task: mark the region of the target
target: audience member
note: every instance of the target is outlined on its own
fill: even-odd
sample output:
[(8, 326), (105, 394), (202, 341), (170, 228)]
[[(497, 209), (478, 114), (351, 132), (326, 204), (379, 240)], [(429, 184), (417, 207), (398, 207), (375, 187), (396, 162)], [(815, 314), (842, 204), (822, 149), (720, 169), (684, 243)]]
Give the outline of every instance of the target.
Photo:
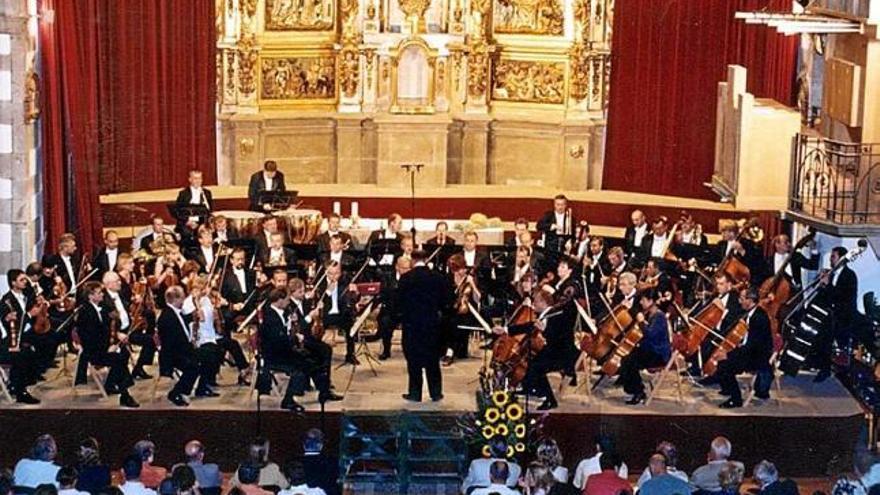
[(633, 491), (632, 488), (627, 480), (619, 475), (619, 471), (621, 462), (617, 454), (606, 452), (601, 455), (599, 459), (601, 471), (600, 473), (590, 475), (587, 479), (583, 491), (583, 495), (619, 495), (624, 493), (632, 495)]
[(674, 474), (669, 471), (669, 458), (661, 452), (658, 445), (658, 452), (651, 456), (647, 470), (648, 476), (644, 482), (640, 479), (641, 485), (639, 489), (639, 495), (691, 495), (691, 490), (690, 485), (678, 475)]
[(198, 481), (199, 488), (204, 489), (209, 489), (220, 488), (222, 484), (222, 477), (218, 465), (213, 463), (204, 463), (205, 455), (205, 450), (203, 444), (197, 440), (192, 440), (185, 445), (185, 454), (187, 461), (187, 465), (193, 470)]
[[(600, 473), (602, 470), (600, 466), (600, 460), (603, 453), (616, 453), (614, 442), (612, 437), (606, 434), (598, 434), (595, 440), (595, 454), (588, 458), (584, 459), (577, 465), (574, 478), (572, 482), (575, 487), (581, 490), (585, 488), (587, 478), (591, 475)], [(618, 472), (619, 476), (624, 479), (628, 477), (628, 468), (625, 463), (621, 462)]]
[(29, 457), (22, 459), (16, 464), (13, 477), (15, 486), (35, 489), (41, 484), (55, 484), (58, 472), (60, 468), (54, 461), (57, 455), (57, 445), (52, 435), (44, 434), (36, 439)]
[[(878, 470), (874, 466), (880, 466), (877, 462), (877, 457), (868, 450), (861, 450), (856, 452), (853, 458), (853, 471), (851, 475), (847, 475), (839, 478), (832, 488), (831, 495), (867, 495), (869, 488), (872, 484), (876, 485), (874, 474)], [(866, 481), (870, 485), (865, 485)]]
[(326, 492), (321, 487), (308, 483), (308, 475), (303, 463), (300, 461), (293, 461), (286, 466), (285, 473), (290, 483), (290, 488), (280, 491), (278, 495), (326, 495)]
[(81, 442), (77, 454), (78, 462), (77, 466), (78, 480), (76, 486), (77, 490), (85, 492), (94, 493), (103, 488), (111, 484), (111, 472), (109, 466), (101, 462), (99, 444), (97, 440), (92, 437), (88, 437)]
[(134, 447), (134, 452), (141, 458), (142, 464), (142, 469), (140, 475), (140, 480), (146, 488), (157, 489), (159, 485), (167, 476), (167, 471), (165, 468), (153, 465), (157, 449), (154, 443), (148, 440), (141, 440), (136, 443)]
[(156, 495), (156, 491), (145, 486), (141, 479), (143, 467), (143, 461), (141, 456), (137, 454), (127, 456), (123, 463), (122, 469), (125, 480), (120, 488), (124, 495)]
[(180, 495), (179, 488), (176, 481), (173, 478), (169, 477), (161, 481), (158, 487), (158, 495)]
[[(257, 485), (261, 487), (270, 488), (277, 490), (285, 489), (289, 487), (289, 483), (282, 473), (279, 467), (276, 463), (269, 461), (270, 444), (267, 439), (257, 439), (249, 446), (248, 458), (243, 465), (247, 464), (260, 470)], [(238, 470), (230, 482), (232, 486), (239, 486), (241, 482), (238, 477), (239, 473)]]
[(563, 466), (563, 458), (560, 450), (555, 440), (549, 438), (542, 441), (538, 446), (536, 450), (536, 460), (547, 467), (557, 482), (562, 483), (567, 483), (569, 475), (568, 469)]
[(264, 489), (258, 484), (261, 474), (261, 468), (257, 465), (249, 463), (245, 463), (240, 465), (236, 473), (236, 477), (238, 481), (238, 486), (245, 495), (273, 495), (272, 492)]
[(508, 463), (503, 460), (495, 460), (490, 464), (489, 475), (489, 484), (484, 487), (478, 487), (471, 491), (469, 495), (489, 495), (493, 494), (504, 495), (519, 495), (519, 491), (509, 487), (509, 482), (511, 475)]
[(12, 495), (14, 483), (12, 474), (9, 470), (5, 469), (0, 469), (0, 495)]
[(753, 473), (753, 478), (759, 489), (758, 495), (799, 495), (799, 490), (797, 484), (790, 479), (780, 480), (777, 468), (771, 461), (763, 460), (754, 466)]
[(58, 495), (58, 489), (54, 483), (47, 483), (45, 484), (41, 484), (34, 489), (33, 495)]
[(198, 494), (196, 489), (197, 483), (196, 475), (193, 469), (189, 466), (185, 464), (179, 464), (172, 467), (171, 478), (175, 483), (179, 494), (182, 495), (189, 495), (194, 493)]
[(320, 429), (312, 428), (304, 434), (302, 444), (304, 455), (300, 460), (305, 470), (307, 486), (319, 488), (328, 495), (340, 495), (340, 488), (338, 481), (339, 466), (337, 457), (324, 454), (324, 436)]
[(79, 491), (76, 487), (78, 479), (78, 471), (72, 466), (65, 466), (60, 468), (57, 474), (56, 479), (59, 490), (58, 491), (58, 495), (88, 495), (88, 492)]
[[(687, 483), (689, 480), (687, 473), (677, 469), (677, 465), (678, 455), (676, 446), (672, 443), (667, 441), (662, 441), (657, 446), (655, 452), (663, 455), (665, 459), (665, 463), (666, 473), (676, 477)], [(637, 487), (641, 489), (644, 483), (652, 477), (650, 464), (643, 472), (637, 483)]]
[(490, 447), (491, 457), (475, 459), (471, 461), (467, 474), (462, 484), (462, 493), (469, 493), (469, 490), (475, 487), (488, 487), (491, 483), (491, 467), (497, 461), (504, 461), (509, 474), (506, 484), (509, 487), (515, 487), (520, 476), (521, 470), (520, 466), (514, 462), (506, 462), (507, 446), (506, 440), (499, 436), (494, 438), (490, 442)]
[[(706, 492), (719, 493), (722, 489), (719, 479), (719, 474), (723, 467), (726, 465), (731, 454), (732, 448), (730, 441), (721, 435), (712, 440), (709, 451), (707, 455), (707, 463), (695, 470), (691, 478), (691, 484), (694, 489)], [(737, 463), (741, 468), (744, 473), (744, 468), (741, 463)]]
[(733, 461), (727, 461), (722, 466), (718, 476), (721, 489), (719, 493), (722, 495), (738, 495), (740, 486), (744, 478), (744, 464)]

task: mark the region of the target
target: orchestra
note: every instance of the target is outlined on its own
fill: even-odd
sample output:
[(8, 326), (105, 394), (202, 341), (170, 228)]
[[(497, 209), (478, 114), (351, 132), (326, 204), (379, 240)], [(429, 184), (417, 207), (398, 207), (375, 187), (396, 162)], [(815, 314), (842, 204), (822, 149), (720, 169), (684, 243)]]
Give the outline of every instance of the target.
[[(55, 251), (22, 270), (7, 271), (9, 290), (0, 301), (0, 364), (8, 368), (8, 389), (20, 404), (40, 403), (29, 391), (56, 362), (58, 352), (78, 351), (77, 383), (86, 382), (87, 365), (109, 370), (103, 387), (125, 407), (139, 407), (128, 390), (158, 361), (160, 377), (177, 377), (166, 398), (179, 407), (194, 399), (217, 397), (221, 367), (227, 362), (238, 371), (235, 385), (265, 387), (265, 373), (282, 372), (291, 377), (280, 406), (286, 410), (302, 411), (297, 399), (314, 383), (320, 401), (339, 400), (331, 380), (334, 333), (345, 342), (344, 364), (359, 365), (356, 347), (368, 316), (375, 320), (375, 332), (366, 342), (381, 341), (380, 361), (391, 359), (394, 333), (400, 328), (409, 377), (406, 400), (421, 401), (423, 376), (433, 401), (443, 399), (441, 369), (472, 356), (471, 343), (494, 355), (479, 372), (540, 400), (540, 411), (559, 406), (547, 376), (556, 371), (576, 385), (578, 371), (617, 379), (633, 407), (647, 400), (641, 371), (665, 367), (676, 354), (686, 358), (698, 387), (720, 386), (726, 409), (744, 404), (736, 377), (746, 371), (758, 375), (754, 396), (767, 399), (773, 374), (771, 358), (782, 340), (787, 304), (806, 286), (803, 271), (818, 270), (820, 255), (809, 233), (794, 245), (788, 234), (775, 235), (766, 247), (755, 221), (721, 223), (719, 242), (712, 247), (702, 226), (686, 211), (676, 221), (634, 210), (621, 240), (591, 235), (588, 222), (578, 220), (566, 196), (555, 196), (552, 208), (535, 221), (533, 233), (526, 218), (516, 218), (513, 231), (500, 246), (482, 246), (476, 230), (456, 234), (447, 221), (438, 221), (433, 233), (404, 233), (402, 216), (392, 212), (366, 240), (344, 227), (341, 215), (330, 212), (323, 229), (308, 244), (297, 244), (284, 219), (258, 201), (262, 192), (287, 190), (277, 163), (270, 161), (250, 178), (250, 208), (260, 212), (251, 224), (241, 225), (212, 210), (214, 199), (195, 170), (177, 197), (173, 230), (160, 215), (153, 216), (148, 231), (127, 250), (116, 231), (106, 230), (102, 245), (90, 256), (80, 255), (74, 235), (62, 235)], [(858, 275), (846, 265), (848, 251), (841, 247), (830, 252), (831, 264), (840, 268), (820, 275), (817, 290), (830, 309), (832, 326), (820, 335), (814, 347), (821, 381), (830, 375), (833, 348), (849, 349), (858, 333)]]

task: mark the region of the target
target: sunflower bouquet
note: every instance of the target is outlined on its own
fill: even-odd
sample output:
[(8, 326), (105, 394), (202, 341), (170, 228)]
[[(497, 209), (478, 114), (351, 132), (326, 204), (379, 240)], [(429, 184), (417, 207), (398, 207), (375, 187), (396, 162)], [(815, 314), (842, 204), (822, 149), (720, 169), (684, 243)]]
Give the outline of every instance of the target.
[(539, 437), (544, 416), (537, 418), (528, 418), (523, 407), (512, 394), (505, 390), (492, 390), (484, 387), (477, 395), (477, 412), (464, 415), (459, 420), (459, 425), (471, 445), (485, 457), (493, 457), (493, 445), (498, 445), (502, 439), (507, 451), (504, 457), (511, 458), (519, 456), (529, 450)]

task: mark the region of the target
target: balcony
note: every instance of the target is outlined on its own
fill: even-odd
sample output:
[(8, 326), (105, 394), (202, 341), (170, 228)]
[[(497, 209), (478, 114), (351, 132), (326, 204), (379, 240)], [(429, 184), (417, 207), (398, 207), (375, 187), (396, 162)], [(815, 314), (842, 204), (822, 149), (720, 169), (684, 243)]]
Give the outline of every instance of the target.
[(821, 230), (835, 235), (846, 236), (880, 234), (880, 143), (848, 143), (798, 134), (794, 142), (792, 162), (790, 203), (786, 217), (812, 225)]
[(869, 23), (877, 23), (880, 19), (880, 0), (816, 0), (806, 9), (810, 13), (824, 14), (859, 21), (866, 21)]

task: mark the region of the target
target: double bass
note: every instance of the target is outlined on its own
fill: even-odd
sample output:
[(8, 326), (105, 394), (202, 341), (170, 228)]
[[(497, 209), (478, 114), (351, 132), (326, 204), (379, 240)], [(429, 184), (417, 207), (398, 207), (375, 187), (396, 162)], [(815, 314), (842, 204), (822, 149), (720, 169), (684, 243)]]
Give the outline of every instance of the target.
[(791, 298), (794, 292), (792, 284), (788, 277), (786, 277), (786, 270), (790, 265), (794, 254), (814, 239), (816, 234), (814, 230), (811, 229), (808, 234), (798, 241), (798, 243), (791, 249), (781, 267), (775, 272), (773, 276), (764, 281), (759, 288), (759, 306), (764, 309), (770, 319), (771, 331), (774, 336), (778, 335), (779, 331), (780, 312), (783, 307)]
[[(751, 273), (749, 267), (734, 255), (734, 250), (731, 249), (725, 256), (719, 264), (716, 270), (717, 273), (723, 272), (728, 274), (738, 288), (747, 287), (751, 278)], [(745, 238), (747, 233), (757, 227), (757, 219), (753, 218), (746, 222), (737, 235), (734, 241), (740, 243)]]
[[(527, 332), (519, 335), (501, 334), (493, 345), (491, 367), (502, 375), (506, 377), (510, 386), (515, 387), (523, 381), (527, 373), (529, 361), (547, 345), (541, 330), (535, 326)], [(533, 324), (538, 321), (543, 321), (562, 313), (556, 312), (545, 315), (544, 318), (538, 318), (534, 309), (529, 305), (523, 304), (516, 309), (510, 318), (509, 325), (524, 325)]]

